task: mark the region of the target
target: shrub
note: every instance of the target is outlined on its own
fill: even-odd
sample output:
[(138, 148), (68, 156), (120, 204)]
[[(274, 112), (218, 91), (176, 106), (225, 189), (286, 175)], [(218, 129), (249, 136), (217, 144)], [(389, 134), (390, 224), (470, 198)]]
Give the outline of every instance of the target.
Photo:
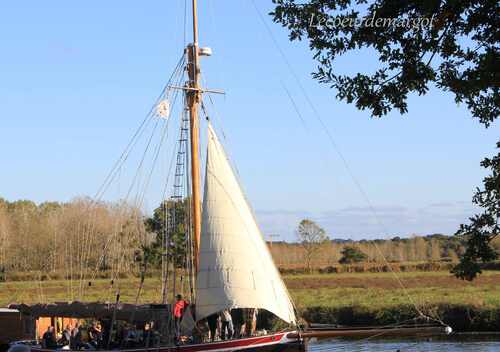
[(355, 247), (351, 246), (346, 246), (341, 252), (342, 256), (340, 260), (339, 261), (340, 264), (349, 264), (362, 262), (367, 260), (368, 256), (359, 249)]

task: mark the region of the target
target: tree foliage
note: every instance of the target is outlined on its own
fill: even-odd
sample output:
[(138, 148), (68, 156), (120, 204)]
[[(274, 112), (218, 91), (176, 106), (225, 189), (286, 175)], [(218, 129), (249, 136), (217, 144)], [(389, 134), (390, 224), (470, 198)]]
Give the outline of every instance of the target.
[[(336, 98), (354, 104), (360, 110), (368, 109), (374, 117), (382, 117), (395, 108), (402, 114), (408, 111), (407, 99), (410, 93), (426, 94), (432, 86), (453, 94), (456, 103), (465, 103), (472, 116), (478, 119), (485, 127), (489, 127), (500, 114), (499, 75), (500, 2), (494, 0), (468, 1), (446, 0), (417, 1), (363, 0), (273, 0), (275, 8), (271, 14), (275, 22), (288, 29), (290, 41), (307, 40), (318, 66), (313, 74), (314, 78), (336, 90)], [(498, 218), (500, 214), (498, 203), (498, 154), (494, 159), (484, 159), (481, 165), (492, 170), (492, 174), (485, 179), (483, 191), (478, 190), (472, 201), (484, 209), (484, 213), (473, 217), (469, 225), (462, 225), (457, 234), (467, 236), (467, 249), (454, 273), (461, 278), (471, 280), (480, 272), (480, 261), (490, 261), (498, 257), (491, 243), (498, 233)], [(374, 72), (359, 72), (348, 74), (339, 71), (335, 64), (338, 58), (348, 54), (375, 55), (378, 64)]]
[(151, 217), (146, 218), (140, 210), (122, 202), (111, 203), (105, 202), (96, 202), (88, 198), (79, 198), (67, 203), (49, 202), (38, 204), (29, 200), (8, 201), (0, 198), (0, 282), (19, 272), (40, 272), (46, 275), (62, 275), (70, 280), (93, 277), (98, 272), (106, 272), (115, 277), (160, 266), (163, 249), (165, 229), (169, 234), (169, 251), (170, 259), (178, 267), (184, 267), (187, 253), (186, 228), (188, 199), (177, 201), (166, 201), (156, 208)]
[(155, 264), (160, 264), (161, 257), (165, 242), (165, 236), (169, 237), (167, 243), (168, 249), (169, 259), (174, 262), (177, 268), (181, 268), (185, 267), (188, 244), (186, 231), (187, 227), (187, 213), (189, 205), (189, 199), (181, 200), (168, 200), (161, 203), (159, 207), (155, 209), (152, 217), (146, 220), (146, 227), (149, 232), (155, 233), (156, 239), (150, 248), (148, 248), (148, 255), (151, 261)]
[[(480, 164), (485, 168), (490, 169), (491, 174), (483, 179), (483, 189), (477, 189), (473, 199), (473, 203), (482, 208), (483, 212), (470, 218), (470, 223), (461, 225), (457, 235), (467, 237), (467, 245), (466, 250), (459, 264), (454, 268), (453, 273), (458, 277), (465, 280), (473, 280), (477, 275), (481, 273), (480, 262), (489, 262), (498, 258), (499, 254), (491, 244), (494, 239), (500, 234), (500, 227), (499, 223), (500, 213), (500, 153), (492, 158), (485, 158)], [(500, 150), (500, 141), (496, 146)]]
[(329, 239), (324, 229), (317, 224), (313, 221), (308, 219), (303, 219), (299, 224), (297, 231), (297, 236), (300, 244), (304, 251), (304, 258), (307, 270), (311, 271), (312, 267), (312, 263), (314, 258), (318, 253), (321, 249), (322, 244), (323, 244)]
[(71, 281), (80, 278), (91, 278), (98, 271), (109, 271), (113, 277), (135, 270), (134, 255), (139, 247), (146, 242), (142, 214), (135, 208), (123, 203), (95, 202), (87, 198), (79, 198), (67, 203), (47, 202), (38, 205), (30, 200), (8, 201), (0, 199), (0, 272), (4, 273), (4, 278), (8, 278), (11, 273), (37, 271), (46, 275), (63, 275)]
[(369, 257), (358, 248), (353, 246), (345, 246), (341, 252), (342, 256), (340, 260), (339, 261), (340, 264), (350, 264), (362, 262), (367, 260), (368, 258)]
[[(275, 21), (288, 29), (290, 41), (307, 39), (318, 65), (313, 75), (315, 79), (337, 90), (337, 98), (355, 104), (360, 109), (369, 109), (374, 117), (381, 117), (396, 108), (401, 113), (407, 113), (407, 98), (410, 93), (427, 94), (431, 83), (443, 90), (453, 93), (457, 103), (465, 102), (474, 117), (487, 126), (499, 115), (499, 60), (500, 10), (498, 0), (466, 1), (445, 1), (337, 0), (273, 0), (276, 6), (271, 14)], [(334, 61), (350, 52), (364, 55), (375, 53), (380, 66), (373, 72), (361, 72), (351, 75), (339, 72)]]

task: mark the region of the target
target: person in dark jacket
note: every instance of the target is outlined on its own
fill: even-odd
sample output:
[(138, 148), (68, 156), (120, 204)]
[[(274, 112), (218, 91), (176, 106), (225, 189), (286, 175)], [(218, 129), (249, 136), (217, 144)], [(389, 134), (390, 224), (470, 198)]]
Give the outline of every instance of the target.
[(241, 337), (241, 332), (243, 324), (244, 324), (243, 311), (244, 310), (236, 308), (231, 310), (231, 314), (233, 326), (233, 337), (237, 339)]
[(79, 349), (82, 345), (82, 335), (79, 323), (77, 322), (74, 327), (71, 331), (70, 346), (71, 350), (75, 350)]
[(49, 326), (44, 334), (43, 333), (42, 340), (42, 344), (43, 348), (48, 349), (53, 349), (57, 347), (55, 332), (55, 330), (53, 326)]
[(221, 327), (220, 335), (222, 340), (231, 339), (233, 336), (234, 329), (233, 326), (232, 317), (229, 310), (225, 309), (220, 313)]
[(216, 336), (217, 334), (217, 330), (219, 319), (219, 315), (216, 313), (214, 313), (206, 318), (209, 327), (210, 335), (210, 340), (211, 342), (215, 341)]

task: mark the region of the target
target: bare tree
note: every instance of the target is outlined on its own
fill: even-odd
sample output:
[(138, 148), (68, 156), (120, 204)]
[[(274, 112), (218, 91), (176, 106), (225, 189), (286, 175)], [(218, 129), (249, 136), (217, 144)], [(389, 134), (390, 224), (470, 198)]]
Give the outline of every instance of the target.
[(318, 253), (321, 249), (322, 245), (329, 239), (326, 233), (323, 228), (322, 228), (313, 221), (308, 219), (303, 219), (300, 223), (297, 230), (297, 235), (300, 244), (303, 249), (303, 253), (306, 266), (307, 269), (310, 273), (312, 270), (312, 264), (313, 260)]
[(7, 258), (7, 249), (9, 245), (9, 235), (8, 230), (9, 232), (8, 226), (9, 226), (8, 222), (9, 220), (7, 214), (0, 203), (0, 282), (5, 280), (4, 274), (5, 274)]

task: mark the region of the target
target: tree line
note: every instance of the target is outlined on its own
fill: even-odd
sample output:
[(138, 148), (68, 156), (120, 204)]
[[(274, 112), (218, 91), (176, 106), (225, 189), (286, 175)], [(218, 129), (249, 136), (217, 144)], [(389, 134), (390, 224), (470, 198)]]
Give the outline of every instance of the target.
[[(351, 264), (361, 262), (384, 263), (423, 262), (433, 262), (438, 261), (458, 263), (467, 251), (467, 238), (463, 236), (450, 236), (442, 234), (435, 234), (424, 236), (412, 236), (405, 238), (397, 236), (387, 239), (375, 239), (371, 240), (365, 239), (357, 241), (344, 239), (331, 239), (323, 228), (310, 219), (303, 219), (296, 230), (297, 243), (276, 242), (272, 244), (272, 252), (278, 265), (284, 268), (301, 268), (310, 269), (340, 264)], [(492, 245), (493, 249), (500, 252), (500, 240), (495, 240)]]
[(10, 202), (0, 198), (0, 273), (37, 271), (41, 273), (62, 272), (66, 278), (91, 277), (100, 271), (108, 271), (115, 275), (132, 270), (135, 265), (135, 257), (142, 244), (148, 241), (142, 214), (136, 209), (122, 202), (115, 203), (95, 202), (87, 198), (78, 198), (66, 203), (48, 202), (37, 204), (28, 200), (22, 200)]
[[(40, 272), (40, 274), (61, 273), (67, 278), (90, 280), (98, 274), (105, 272), (107, 276), (116, 277), (143, 270), (142, 264), (147, 263), (149, 269), (161, 269), (162, 255), (167, 244), (170, 262), (178, 268), (184, 268), (189, 248), (186, 236), (189, 200), (163, 202), (148, 218), (139, 210), (122, 202), (95, 202), (88, 198), (78, 198), (66, 203), (46, 202), (39, 204), (26, 200), (10, 202), (0, 198), (0, 274), (23, 272)], [(297, 226), (297, 243), (276, 242), (269, 245), (277, 266), (285, 268), (302, 267), (306, 268), (363, 261), (370, 262), (391, 262), (456, 261), (465, 253), (465, 241), (459, 237), (442, 235), (416, 236), (408, 238), (395, 237), (388, 240), (367, 240), (355, 241), (330, 239), (324, 230), (313, 221), (305, 219)], [(500, 241), (495, 241), (493, 245), (496, 251), (500, 250)], [(169, 233), (167, 243), (165, 235)]]
[(47, 277), (55, 276), (80, 281), (82, 285), (103, 273), (108, 277), (114, 278), (133, 273), (138, 274), (145, 270), (161, 269), (162, 255), (167, 252), (170, 264), (178, 268), (185, 267), (188, 254), (187, 228), (189, 199), (176, 201), (170, 200), (164, 202), (148, 217), (141, 210), (124, 202), (97, 202), (89, 198), (77, 198), (67, 203), (53, 202), (45, 202), (38, 204), (29, 200), (8, 201), (0, 197), (0, 282), (13, 273), (38, 272), (40, 276)]

